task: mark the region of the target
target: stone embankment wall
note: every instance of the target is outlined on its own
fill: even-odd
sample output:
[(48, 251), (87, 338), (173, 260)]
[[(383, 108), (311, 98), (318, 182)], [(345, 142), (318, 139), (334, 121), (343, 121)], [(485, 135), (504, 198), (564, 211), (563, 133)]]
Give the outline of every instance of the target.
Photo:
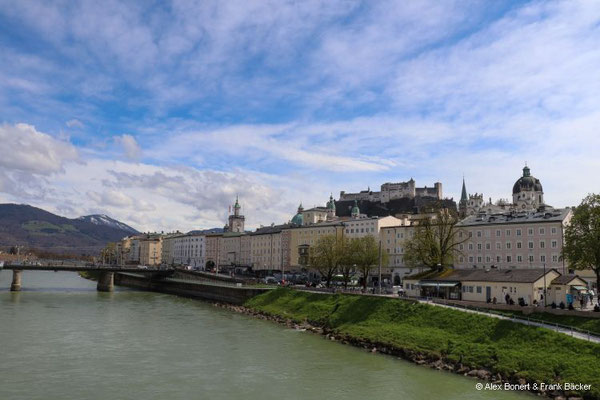
[(222, 286), (194, 281), (185, 282), (169, 280), (169, 279), (154, 280), (143, 276), (123, 273), (115, 273), (114, 281), (116, 285), (163, 293), (178, 295), (212, 301), (241, 305), (248, 299), (272, 289), (228, 286)]

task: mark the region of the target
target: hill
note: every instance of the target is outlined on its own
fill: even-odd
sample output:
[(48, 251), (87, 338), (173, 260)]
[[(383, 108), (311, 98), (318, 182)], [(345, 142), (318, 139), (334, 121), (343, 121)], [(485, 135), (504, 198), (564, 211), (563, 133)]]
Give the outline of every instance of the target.
[(127, 225), (106, 216), (88, 216), (72, 219), (59, 216), (38, 208), (27, 205), (9, 204), (0, 204), (0, 247), (7, 247), (18, 245), (59, 253), (67, 252), (79, 254), (96, 254), (107, 242), (116, 241), (138, 232)]

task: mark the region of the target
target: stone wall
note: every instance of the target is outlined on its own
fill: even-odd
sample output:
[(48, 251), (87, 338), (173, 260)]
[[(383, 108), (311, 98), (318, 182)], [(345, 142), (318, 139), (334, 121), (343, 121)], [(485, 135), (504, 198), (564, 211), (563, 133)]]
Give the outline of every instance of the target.
[(266, 288), (257, 288), (226, 286), (222, 286), (193, 281), (185, 282), (171, 280), (167, 279), (157, 280), (153, 280), (142, 276), (131, 274), (115, 273), (115, 284), (117, 285), (140, 289), (201, 299), (210, 301), (214, 301), (242, 305), (246, 300), (272, 289)]

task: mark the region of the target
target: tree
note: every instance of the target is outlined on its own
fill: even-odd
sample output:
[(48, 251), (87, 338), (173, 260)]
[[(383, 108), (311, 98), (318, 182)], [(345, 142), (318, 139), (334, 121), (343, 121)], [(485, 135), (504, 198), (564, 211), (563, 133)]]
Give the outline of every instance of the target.
[(347, 248), (346, 262), (356, 265), (357, 269), (361, 274), (362, 279), (363, 289), (366, 290), (369, 275), (371, 270), (379, 265), (381, 257), (381, 265), (387, 265), (388, 255), (386, 252), (381, 252), (379, 243), (371, 234), (360, 238), (351, 239)]
[(101, 250), (101, 254), (102, 263), (105, 264), (112, 264), (117, 261), (117, 248), (116, 243), (112, 242), (110, 242)]
[(565, 230), (565, 243), (563, 247), (562, 255), (568, 262), (570, 267), (578, 270), (591, 268), (596, 273), (597, 286), (600, 290), (600, 194), (589, 194), (575, 210), (569, 224)]
[(352, 245), (351, 241), (347, 238), (343, 238), (340, 245), (338, 250), (342, 253), (341, 258), (339, 269), (339, 273), (342, 275), (342, 279), (345, 290), (348, 286), (348, 285), (356, 271), (356, 263), (355, 258), (353, 252)]
[(309, 248), (309, 254), (310, 266), (318, 271), (326, 280), (326, 287), (330, 287), (333, 277), (339, 268), (342, 261), (343, 253), (343, 239), (338, 239), (336, 235), (324, 235), (317, 240), (317, 243)]
[(468, 235), (461, 238), (459, 226), (457, 228), (458, 218), (456, 213), (444, 208), (437, 209), (433, 216), (425, 218), (419, 221), (415, 228), (414, 235), (405, 242), (405, 246), (404, 259), (406, 264), (412, 267), (423, 266), (432, 268), (451, 266), (453, 263), (453, 256), (459, 252), (458, 248), (460, 244), (468, 241)]

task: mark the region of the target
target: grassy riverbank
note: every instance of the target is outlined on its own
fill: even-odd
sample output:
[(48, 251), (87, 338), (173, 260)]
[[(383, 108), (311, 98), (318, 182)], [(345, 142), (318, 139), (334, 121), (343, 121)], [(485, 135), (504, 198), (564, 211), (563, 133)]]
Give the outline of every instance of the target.
[(500, 314), (509, 316), (514, 315), (523, 318), (529, 318), (542, 321), (553, 324), (557, 324), (574, 327), (600, 336), (600, 318), (588, 318), (579, 316), (565, 315), (560, 315), (542, 312), (538, 312), (530, 314), (524, 314), (520, 311), (510, 311), (502, 310)]
[(460, 363), (471, 368), (485, 368), (508, 379), (523, 378), (527, 380), (547, 383), (568, 382), (591, 384), (593, 390), (580, 393), (586, 398), (600, 398), (600, 345), (579, 340), (541, 328), (533, 327), (489, 317), (396, 299), (364, 296), (316, 294), (285, 289), (277, 289), (253, 298), (245, 304), (248, 308), (299, 322), (305, 321), (331, 329), (339, 334), (399, 349), (417, 352), (429, 358), (441, 358), (449, 362)]

